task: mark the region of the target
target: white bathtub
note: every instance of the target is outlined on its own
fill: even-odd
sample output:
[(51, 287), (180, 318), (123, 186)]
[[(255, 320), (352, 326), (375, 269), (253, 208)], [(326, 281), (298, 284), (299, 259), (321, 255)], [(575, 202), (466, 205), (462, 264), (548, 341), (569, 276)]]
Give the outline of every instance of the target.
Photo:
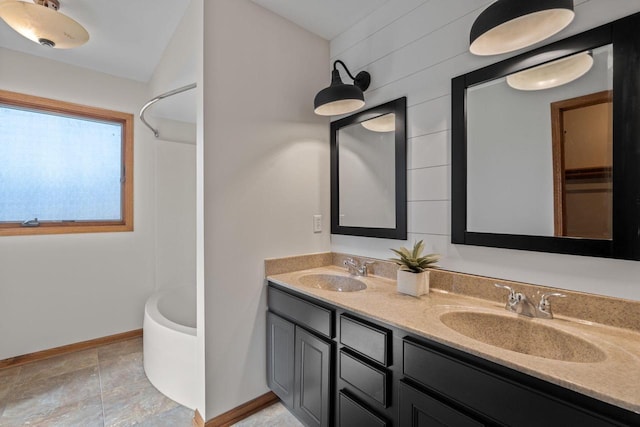
[(196, 408), (197, 372), (196, 351), (197, 347), (196, 330), (196, 301), (195, 286), (188, 286), (160, 291), (152, 295), (146, 302), (143, 327), (143, 340), (144, 370), (151, 383), (161, 392), (171, 399), (191, 409)]

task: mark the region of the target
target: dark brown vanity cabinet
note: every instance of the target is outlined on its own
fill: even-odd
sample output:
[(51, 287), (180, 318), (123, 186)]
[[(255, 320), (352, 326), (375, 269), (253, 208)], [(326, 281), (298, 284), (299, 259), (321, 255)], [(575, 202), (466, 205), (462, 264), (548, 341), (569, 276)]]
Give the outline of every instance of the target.
[(294, 372), (295, 367), (294, 363), (295, 347), (295, 325), (268, 311), (267, 316), (267, 383), (270, 388), (281, 400), (286, 407), (293, 408), (294, 402)]
[(267, 337), (268, 385), (306, 426), (373, 427), (401, 427), (442, 426), (456, 427), (497, 426), (595, 427), (618, 426), (640, 426), (640, 415), (556, 385), (383, 323), (355, 314), (276, 285), (270, 285), (268, 290)]
[(272, 391), (280, 398), (285, 406), (289, 409), (308, 427), (332, 427), (332, 365), (335, 344), (327, 337), (322, 336), (324, 331), (331, 335), (333, 329), (333, 312), (324, 308), (277, 289), (269, 287), (269, 310), (267, 314), (267, 382)]
[(433, 425), (426, 421), (430, 417), (439, 422), (434, 425), (459, 426), (477, 426), (488, 425), (528, 427), (545, 426), (565, 427), (569, 426), (592, 427), (623, 426), (640, 426), (640, 416), (524, 374), (430, 341), (406, 337), (403, 342), (403, 379), (400, 385), (400, 426)]
[(423, 427), (440, 426), (463, 427), (481, 427), (485, 425), (456, 410), (424, 392), (415, 388), (401, 380), (399, 387), (399, 426), (404, 427)]
[(392, 332), (381, 326), (347, 313), (342, 313), (339, 318), (340, 323), (339, 328), (338, 375), (337, 382), (339, 391), (338, 410), (338, 418), (339, 426), (346, 427), (363, 425), (378, 426), (391, 426), (394, 417), (392, 405), (392, 372), (390, 368), (391, 362)]

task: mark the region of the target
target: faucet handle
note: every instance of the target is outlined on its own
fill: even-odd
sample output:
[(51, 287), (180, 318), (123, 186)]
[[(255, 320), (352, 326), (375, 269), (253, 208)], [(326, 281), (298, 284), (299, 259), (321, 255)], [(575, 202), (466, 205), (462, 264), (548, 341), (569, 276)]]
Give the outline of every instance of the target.
[(552, 317), (551, 307), (549, 301), (549, 297), (557, 297), (564, 298), (568, 296), (562, 293), (552, 292), (544, 293), (540, 298), (538, 306), (539, 311), (547, 314)]
[(510, 302), (515, 301), (516, 301), (517, 297), (516, 296), (516, 292), (513, 288), (509, 286), (496, 283), (494, 283), (494, 286), (498, 288), (505, 289), (509, 291), (509, 295), (508, 298)]
[(519, 305), (524, 301), (522, 300), (527, 300), (525, 295), (521, 293), (515, 291), (512, 287), (495, 283), (494, 285), (499, 288), (505, 289), (509, 291), (509, 293), (505, 307), (508, 311), (519, 312)]

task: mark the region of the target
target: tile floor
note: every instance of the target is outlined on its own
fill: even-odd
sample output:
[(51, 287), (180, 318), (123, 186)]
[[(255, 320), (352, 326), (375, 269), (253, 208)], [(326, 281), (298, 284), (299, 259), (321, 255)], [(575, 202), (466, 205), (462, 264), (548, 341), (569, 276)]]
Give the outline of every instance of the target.
[(235, 424), (234, 427), (264, 427), (268, 426), (287, 427), (304, 427), (281, 403), (277, 403)]
[[(0, 427), (38, 426), (43, 427), (192, 427), (193, 411), (169, 399), (156, 390), (148, 380), (144, 372), (142, 360), (142, 339), (138, 338), (97, 348), (55, 357), (14, 368), (0, 369)], [(277, 403), (236, 424), (236, 427), (274, 426), (283, 427), (302, 427), (301, 423), (279, 403)]]
[(36, 426), (57, 427), (123, 427), (127, 426), (170, 427), (191, 427), (192, 411), (167, 398), (156, 390), (145, 376), (142, 363), (142, 339), (140, 338), (56, 357), (21, 366), (0, 370), (0, 427)]

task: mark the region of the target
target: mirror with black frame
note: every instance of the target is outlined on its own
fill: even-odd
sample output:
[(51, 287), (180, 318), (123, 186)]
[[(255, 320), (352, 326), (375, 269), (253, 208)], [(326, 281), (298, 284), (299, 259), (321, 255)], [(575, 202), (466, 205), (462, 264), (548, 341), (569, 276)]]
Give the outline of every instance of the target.
[(357, 113), (331, 123), (331, 233), (336, 234), (397, 239), (406, 239), (407, 231), (406, 182), (406, 98), (403, 97)]
[(640, 41), (632, 29), (640, 23), (640, 13), (452, 79), (452, 243), (626, 259), (640, 259), (639, 217), (640, 193), (640, 128), (637, 117), (640, 98), (640, 83), (636, 77), (640, 64)]

